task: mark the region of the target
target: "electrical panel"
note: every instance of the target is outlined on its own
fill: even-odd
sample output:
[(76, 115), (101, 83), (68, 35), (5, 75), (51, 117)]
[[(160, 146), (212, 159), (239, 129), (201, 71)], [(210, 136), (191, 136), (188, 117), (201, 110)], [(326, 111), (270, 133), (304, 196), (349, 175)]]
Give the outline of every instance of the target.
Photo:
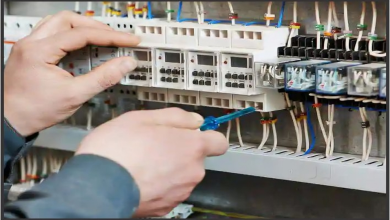
[(202, 52), (190, 51), (186, 54), (188, 54), (188, 84), (187, 88), (190, 90), (203, 91), (214, 92), (218, 92), (219, 82), (219, 54), (214, 52)]
[(156, 68), (154, 80), (154, 86), (157, 87), (177, 89), (186, 89), (186, 64), (187, 64), (186, 60), (186, 56), (185, 52), (178, 50), (156, 49)]
[(115, 47), (105, 47), (95, 46), (91, 46), (90, 51), (91, 56), (90, 57), (91, 66), (91, 70), (99, 66), (112, 59), (120, 56), (120, 52), (119, 48)]

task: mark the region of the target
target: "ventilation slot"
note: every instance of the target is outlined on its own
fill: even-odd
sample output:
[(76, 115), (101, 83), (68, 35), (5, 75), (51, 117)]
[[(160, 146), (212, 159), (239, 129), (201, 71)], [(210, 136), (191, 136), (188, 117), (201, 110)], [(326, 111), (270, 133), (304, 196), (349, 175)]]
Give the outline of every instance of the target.
[(351, 158), (349, 159), (341, 161), (344, 163), (354, 160), (353, 158)]
[(214, 99), (214, 106), (221, 107), (222, 107), (222, 100), (220, 99)]
[(229, 107), (230, 105), (230, 103), (228, 99), (223, 99), (223, 100), (222, 104), (223, 102), (223, 107)]
[(342, 159), (344, 157), (339, 157), (335, 158), (330, 160), (330, 161), (334, 161)]
[(165, 99), (165, 94), (159, 94), (159, 101), (164, 102), (165, 102), (166, 98)]

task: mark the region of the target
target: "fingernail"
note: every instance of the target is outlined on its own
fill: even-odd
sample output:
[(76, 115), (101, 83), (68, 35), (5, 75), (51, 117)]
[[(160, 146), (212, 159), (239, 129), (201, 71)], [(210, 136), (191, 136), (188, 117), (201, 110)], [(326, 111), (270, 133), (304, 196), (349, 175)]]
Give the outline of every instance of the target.
[(200, 115), (196, 113), (192, 113), (192, 114), (196, 121), (200, 122), (198, 123), (203, 123), (204, 122), (204, 118)]

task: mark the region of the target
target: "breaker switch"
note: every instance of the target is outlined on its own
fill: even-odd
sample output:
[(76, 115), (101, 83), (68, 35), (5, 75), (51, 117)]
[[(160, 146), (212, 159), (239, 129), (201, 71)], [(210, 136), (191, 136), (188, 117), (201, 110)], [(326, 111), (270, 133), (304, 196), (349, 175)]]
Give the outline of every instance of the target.
[(194, 85), (198, 85), (199, 83), (197, 79), (194, 79), (193, 82)]
[(200, 80), (199, 83), (199, 85), (204, 85), (205, 84), (204, 80)]
[(165, 77), (161, 77), (161, 81), (164, 82), (166, 81), (166, 78)]
[(172, 82), (172, 78), (171, 77), (167, 77), (166, 82)]
[(238, 86), (238, 83), (232, 83), (232, 87), (235, 88), (239, 87)]
[(178, 78), (173, 78), (173, 83), (178, 83)]
[(198, 76), (198, 72), (197, 71), (193, 71), (192, 74), (192, 76)]
[(163, 68), (161, 68), (160, 71), (160, 73), (166, 73), (166, 70)]
[(172, 74), (177, 75), (175, 74), (179, 74), (178, 70), (177, 69), (173, 69), (172, 72)]
[(232, 79), (237, 79), (238, 78), (238, 74), (233, 74), (232, 77)]
[(238, 79), (243, 80), (245, 79), (245, 75), (244, 74), (240, 74), (238, 77)]
[(200, 71), (199, 74), (200, 77), (202, 77), (206, 74), (202, 71)]
[(141, 76), (141, 80), (146, 81), (147, 79), (147, 77), (145, 76)]
[(129, 75), (129, 79), (134, 80), (135, 78), (135, 76), (133, 75)]
[(140, 80), (141, 77), (138, 75), (136, 75), (135, 78), (135, 80)]
[(205, 84), (207, 86), (211, 86), (211, 81), (206, 81)]
[(228, 87), (232, 87), (232, 83), (230, 82), (226, 82), (225, 86)]
[(211, 73), (210, 72), (206, 72), (205, 75), (205, 77), (211, 77)]
[(227, 73), (226, 75), (225, 73), (225, 78), (228, 79), (229, 79), (233, 76), (229, 73)]
[(239, 88), (245, 88), (245, 84), (244, 83), (240, 83), (239, 86)]

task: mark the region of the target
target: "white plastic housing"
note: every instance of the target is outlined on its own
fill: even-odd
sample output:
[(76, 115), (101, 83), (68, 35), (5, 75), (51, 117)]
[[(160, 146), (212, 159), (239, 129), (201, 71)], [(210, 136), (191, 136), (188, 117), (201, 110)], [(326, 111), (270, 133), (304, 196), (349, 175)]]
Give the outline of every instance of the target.
[(254, 107), (263, 112), (269, 112), (281, 110), (285, 109), (285, 102), (283, 96), (283, 94), (276, 91), (278, 90), (262, 88), (264, 89), (261, 89), (262, 94), (254, 95), (250, 96), (244, 95), (233, 95), (233, 108), (236, 109), (241, 109), (249, 107)]
[(142, 101), (146, 101), (157, 102), (167, 103), (168, 101), (168, 92), (166, 88), (162, 88), (144, 87), (137, 87), (137, 98)]
[(251, 95), (256, 94), (253, 73), (253, 56), (249, 54), (233, 54), (221, 53), (221, 60), (220, 64), (221, 68), (221, 75), (220, 73), (221, 80), (220, 91), (224, 93)]
[(188, 72), (188, 83), (187, 87), (189, 90), (202, 91), (214, 92), (218, 92), (219, 77), (219, 70), (218, 66), (219, 62), (219, 54), (210, 52), (199, 52), (191, 51), (187, 53), (188, 69), (187, 74)]
[(233, 97), (232, 94), (216, 93), (204, 92), (200, 92), (200, 105), (203, 106), (221, 108), (228, 109), (232, 109), (233, 107), (232, 103), (233, 99), (231, 98)]
[(348, 69), (348, 95), (366, 96), (370, 97), (379, 95), (379, 82), (381, 69), (386, 67), (386, 64), (373, 63), (367, 64), (350, 67)]
[(178, 50), (174, 50), (156, 49), (155, 57), (156, 61), (156, 65), (155, 74), (153, 82), (155, 87), (169, 88), (178, 89), (186, 89), (186, 59), (185, 52)]
[(180, 90), (174, 89), (168, 89), (168, 103), (182, 104), (185, 105), (192, 105), (199, 106), (200, 104), (199, 92), (197, 91)]
[(79, 50), (68, 53), (60, 62), (60, 66), (74, 76), (77, 76), (88, 73), (91, 69), (91, 58), (90, 60), (91, 49), (90, 47), (86, 47)]
[(91, 69), (93, 69), (110, 60), (116, 57), (118, 57), (120, 56), (120, 52), (119, 48), (113, 47), (105, 47), (95, 46), (91, 46), (91, 54), (90, 58), (91, 62)]
[(123, 56), (130, 56), (134, 58), (137, 62), (137, 68), (133, 71), (128, 74), (119, 82), (123, 85), (145, 86), (147, 87), (152, 85), (153, 73), (152, 75), (154, 66), (153, 64), (154, 50), (147, 48), (121, 48)]
[(387, 78), (386, 74), (387, 76), (386, 68), (384, 68), (381, 70), (380, 87), (380, 92), (379, 96), (382, 98), (386, 98), (387, 97), (386, 94), (387, 93), (386, 89), (386, 85), (387, 81), (386, 80)]

